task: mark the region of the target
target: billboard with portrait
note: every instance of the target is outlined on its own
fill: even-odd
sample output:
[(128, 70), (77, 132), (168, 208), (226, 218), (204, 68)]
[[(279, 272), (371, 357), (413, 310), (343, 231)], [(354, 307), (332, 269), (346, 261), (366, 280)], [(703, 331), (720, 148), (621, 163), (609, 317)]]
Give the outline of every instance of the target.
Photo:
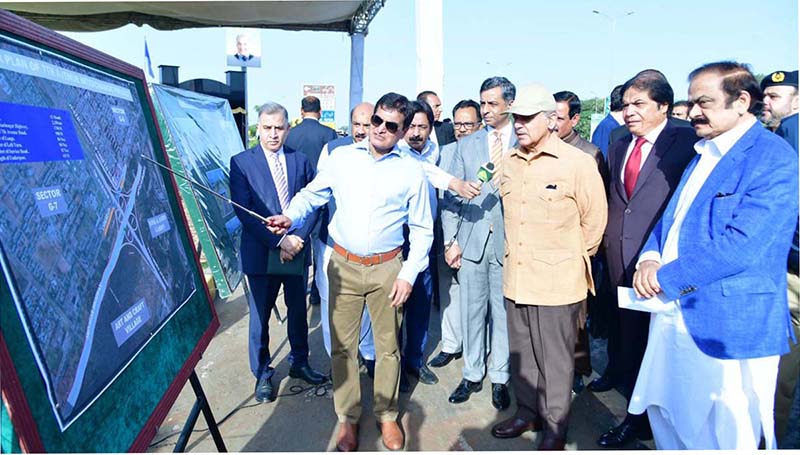
[(247, 67), (261, 67), (261, 37), (259, 31), (243, 29), (228, 29), (226, 35), (226, 57), (228, 66)]

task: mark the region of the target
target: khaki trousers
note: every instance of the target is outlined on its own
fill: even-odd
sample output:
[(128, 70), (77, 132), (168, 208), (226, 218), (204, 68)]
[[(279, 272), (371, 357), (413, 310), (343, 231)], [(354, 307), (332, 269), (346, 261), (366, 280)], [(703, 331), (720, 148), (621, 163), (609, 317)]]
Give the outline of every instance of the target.
[(374, 414), (379, 422), (396, 420), (398, 416), (400, 357), (398, 342), (398, 333), (402, 320), (402, 308), (391, 308), (389, 294), (402, 266), (402, 260), (400, 255), (382, 264), (368, 266), (348, 261), (335, 251), (331, 256), (327, 271), (329, 284), (329, 318), (331, 333), (332, 376), (334, 391), (334, 406), (339, 422), (357, 423), (361, 415), (361, 394), (357, 355), (362, 314), (366, 306), (372, 322), (376, 356), (374, 387)]

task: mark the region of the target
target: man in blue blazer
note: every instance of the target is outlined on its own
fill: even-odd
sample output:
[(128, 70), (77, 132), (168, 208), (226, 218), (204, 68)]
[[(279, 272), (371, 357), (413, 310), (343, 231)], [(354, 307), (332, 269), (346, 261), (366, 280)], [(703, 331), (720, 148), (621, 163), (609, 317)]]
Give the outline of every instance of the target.
[[(312, 384), (322, 384), (328, 379), (308, 365), (308, 330), (305, 301), (306, 275), (277, 274), (268, 268), (268, 256), (280, 250), (280, 262), (292, 260), (296, 254), (304, 255), (305, 267), (310, 264), (308, 249), (304, 247), (314, 222), (307, 223), (306, 227), (279, 237), (269, 232), (260, 220), (234, 206), (237, 216), (243, 225), (240, 255), (243, 270), (247, 277), (251, 292), (249, 328), (249, 356), (251, 370), (256, 379), (255, 397), (258, 402), (273, 401), (275, 394), (271, 380), (274, 370), (270, 365), (272, 359), (269, 348), (269, 318), (280, 288), (283, 284), (288, 323), (287, 330), (291, 349), (289, 359), (291, 365), (289, 375)], [(233, 201), (264, 217), (279, 214), (287, 207), (292, 197), (314, 178), (314, 171), (306, 156), (283, 145), (289, 129), (287, 112), (280, 104), (266, 103), (260, 107), (257, 130), (260, 144), (231, 158), (230, 187)]]
[[(286, 141), (286, 146), (305, 155), (316, 174), (321, 151), (328, 142), (335, 140), (338, 136), (333, 129), (320, 123), (321, 111), (321, 102), (316, 96), (306, 96), (301, 101), (301, 115), (303, 120), (297, 125), (290, 129)], [(317, 306), (320, 302), (320, 297), (317, 288), (315, 275), (312, 285), (310, 297), (310, 303)], [(319, 237), (320, 227), (314, 222), (311, 232), (311, 237), (314, 241)], [(309, 246), (313, 253), (314, 246), (312, 241)], [(324, 213), (325, 209), (319, 212)], [(314, 254), (311, 259), (314, 260)]]
[(641, 252), (632, 284), (638, 296), (649, 298), (658, 295), (664, 302), (651, 322), (648, 344), (628, 411), (637, 415), (647, 410), (658, 449), (757, 449), (763, 432), (766, 449), (775, 449), (772, 413), (779, 357), (788, 350), (791, 334), (787, 304), (785, 266), (798, 213), (798, 156), (782, 139), (768, 132), (756, 121), (762, 107), (762, 93), (748, 66), (729, 61), (703, 65), (690, 74), (689, 100), (695, 104), (688, 114), (698, 136), (704, 138), (695, 145), (698, 155), (688, 166), (660, 221), (656, 224)]

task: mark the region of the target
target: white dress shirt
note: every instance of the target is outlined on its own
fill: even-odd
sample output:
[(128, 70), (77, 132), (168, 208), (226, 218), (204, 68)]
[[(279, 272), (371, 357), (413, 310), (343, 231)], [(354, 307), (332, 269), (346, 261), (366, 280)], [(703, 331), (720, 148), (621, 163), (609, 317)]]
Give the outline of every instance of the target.
[[(640, 171), (653, 148), (655, 142), (667, 124), (668, 119), (666, 119), (647, 134), (643, 136), (646, 141), (641, 148), (641, 157), (639, 167)], [(632, 152), (638, 136), (633, 135), (632, 139), (628, 146), (622, 168), (620, 178), (622, 183), (625, 184), (625, 171), (628, 160)]]
[(418, 152), (415, 150), (404, 140), (398, 141), (398, 147), (401, 151), (403, 155), (418, 161), (422, 167), (429, 184), (430, 203), (432, 212), (432, 216), (435, 221), (437, 215), (438, 197), (436, 189), (447, 191), (450, 181), (455, 177), (439, 167), (440, 153), (439, 146), (428, 138), (422, 151)]
[[(270, 170), (270, 174), (275, 184), (274, 177), (277, 171), (275, 168), (274, 155), (277, 154), (278, 158), (283, 170), (282, 174), (283, 173), (287, 180), (287, 186), (288, 184), (288, 177), (287, 173), (286, 160), (284, 151), (282, 146), (277, 152), (272, 152), (264, 149), (262, 145), (262, 147)], [(277, 183), (275, 186), (277, 187)]]
[[(511, 136), (513, 132), (513, 122), (509, 121), (505, 126), (499, 129), (503, 146), (503, 156), (507, 155), (509, 149), (509, 145), (511, 141)], [(495, 140), (494, 132), (495, 128), (487, 125), (487, 139), (488, 149), (491, 154), (492, 146)]]

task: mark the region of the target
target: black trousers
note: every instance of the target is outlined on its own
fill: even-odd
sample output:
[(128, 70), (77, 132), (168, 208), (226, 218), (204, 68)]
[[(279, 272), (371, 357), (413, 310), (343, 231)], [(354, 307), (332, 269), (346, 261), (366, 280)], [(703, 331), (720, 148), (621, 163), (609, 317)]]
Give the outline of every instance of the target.
[(269, 319), (282, 284), (284, 288), (284, 298), (287, 308), (287, 329), (290, 347), (289, 360), (291, 364), (303, 365), (308, 363), (308, 329), (306, 307), (306, 277), (294, 275), (254, 275), (248, 274), (247, 279), (252, 294), (249, 300), (250, 311), (249, 320), (249, 357), (251, 370), (256, 379), (272, 376), (271, 357), (269, 346)]

